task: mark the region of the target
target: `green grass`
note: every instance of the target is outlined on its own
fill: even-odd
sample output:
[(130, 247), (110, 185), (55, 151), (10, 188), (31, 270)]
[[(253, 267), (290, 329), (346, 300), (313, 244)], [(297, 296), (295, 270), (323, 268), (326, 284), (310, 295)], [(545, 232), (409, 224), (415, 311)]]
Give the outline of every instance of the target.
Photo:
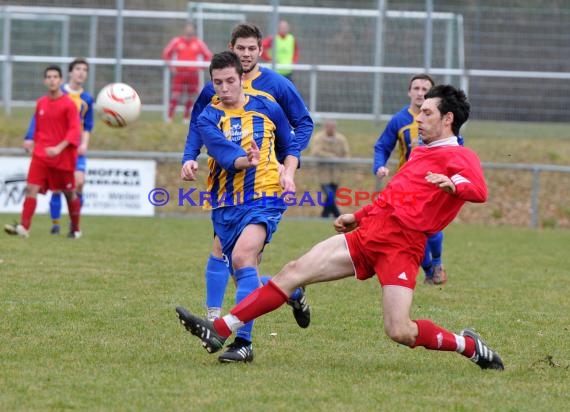
[[(287, 306), (257, 320), (255, 332), (256, 361), (249, 365), (222, 365), (178, 324), (173, 307), (179, 303), (196, 312), (201, 312), (204, 292), (203, 269), (212, 236), (208, 219), (84, 217), (83, 222), (85, 237), (78, 241), (48, 235), (49, 223), (47, 216), (36, 216), (30, 240), (0, 236), (0, 410), (52, 411), (69, 410), (267, 410), (356, 411), (375, 410), (444, 411), (535, 411), (566, 410), (570, 401), (567, 388), (570, 360), (568, 355), (570, 270), (567, 261), (568, 231), (453, 225), (446, 230), (445, 261), (450, 279), (446, 287), (417, 286), (413, 318), (429, 318), (455, 332), (466, 326), (474, 327), (504, 357), (506, 372), (482, 371), (456, 353), (443, 353), (397, 346), (384, 335), (381, 324), (380, 290), (375, 279), (360, 283), (352, 279), (312, 286), (307, 290), (313, 311), (312, 325), (304, 331), (297, 327)], [(332, 233), (329, 221), (285, 219), (263, 258), (262, 273), (275, 273), (285, 262)], [(227, 301), (233, 300), (234, 288), (229, 286)]]

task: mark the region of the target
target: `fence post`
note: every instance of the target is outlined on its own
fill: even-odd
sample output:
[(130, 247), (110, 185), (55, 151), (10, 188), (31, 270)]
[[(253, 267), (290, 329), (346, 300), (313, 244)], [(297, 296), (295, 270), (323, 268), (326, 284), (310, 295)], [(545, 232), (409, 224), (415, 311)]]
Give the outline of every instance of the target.
[(5, 115), (9, 116), (11, 114), (12, 102), (12, 73), (13, 66), (10, 47), (11, 35), (11, 16), (9, 11), (5, 9), (4, 13), (3, 36), (3, 53), (7, 58), (3, 65), (3, 74), (2, 78), (3, 86), (3, 102)]
[(533, 176), (532, 190), (531, 197), (531, 228), (538, 228), (538, 211), (539, 203), (540, 179), (540, 171), (541, 173), (540, 167), (534, 166), (532, 170)]

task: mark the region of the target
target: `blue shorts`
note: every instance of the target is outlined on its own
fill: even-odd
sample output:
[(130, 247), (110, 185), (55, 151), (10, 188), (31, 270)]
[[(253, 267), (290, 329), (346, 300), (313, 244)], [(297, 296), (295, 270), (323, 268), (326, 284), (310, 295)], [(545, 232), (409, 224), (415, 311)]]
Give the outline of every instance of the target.
[(79, 155), (77, 159), (76, 167), (75, 169), (76, 171), (80, 171), (84, 173), (86, 172), (86, 156), (84, 155)]
[(230, 259), (230, 268), (231, 266), (231, 255), (236, 242), (246, 226), (254, 224), (263, 224), (266, 228), (266, 233), (265, 244), (270, 243), (273, 233), (275, 232), (284, 212), (288, 208), (284, 205), (267, 205), (262, 198), (258, 200), (235, 206), (217, 208), (212, 211), (211, 217), (215, 233), (220, 239), (223, 253)]

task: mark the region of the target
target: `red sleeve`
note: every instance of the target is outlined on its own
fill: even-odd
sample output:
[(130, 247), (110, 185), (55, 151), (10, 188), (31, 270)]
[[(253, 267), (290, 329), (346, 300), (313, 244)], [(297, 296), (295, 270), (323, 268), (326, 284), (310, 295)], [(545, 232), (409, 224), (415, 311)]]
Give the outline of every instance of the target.
[(295, 38), (294, 44), (294, 48), (293, 63), (298, 63), (299, 59), (299, 49), (297, 40)]
[(75, 146), (79, 146), (81, 138), (81, 126), (80, 119), (77, 107), (75, 103), (70, 99), (69, 100), (68, 107), (66, 111), (67, 130), (64, 140), (68, 141), (70, 145)]
[(450, 177), (455, 186), (456, 191), (455, 191), (454, 195), (465, 201), (476, 203), (482, 203), (486, 201), (488, 192), (486, 183), (481, 165), (479, 160), (475, 154), (468, 152), (468, 156), (465, 156), (464, 163), (465, 166)]
[(206, 43), (201, 40), (200, 41), (201, 53), (202, 53), (204, 61), (211, 61), (212, 57), (212, 53), (206, 44)]
[(263, 51), (261, 55), (261, 58), (266, 61), (271, 61), (271, 52), (272, 44), (273, 40), (271, 36), (264, 39), (263, 38), (262, 45)]
[(175, 37), (169, 42), (163, 50), (162, 54), (162, 58), (165, 60), (169, 60), (173, 57), (172, 56), (175, 46), (176, 45), (178, 41), (178, 37)]

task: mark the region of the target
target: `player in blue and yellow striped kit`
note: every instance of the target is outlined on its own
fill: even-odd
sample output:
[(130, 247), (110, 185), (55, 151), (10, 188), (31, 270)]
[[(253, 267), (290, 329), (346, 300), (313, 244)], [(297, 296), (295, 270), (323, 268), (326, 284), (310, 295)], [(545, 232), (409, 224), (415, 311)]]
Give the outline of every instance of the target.
[[(286, 116), (278, 104), (266, 98), (245, 94), (243, 90), (243, 70), (238, 55), (228, 51), (214, 55), (210, 67), (210, 73), (219, 102), (208, 105), (197, 119), (197, 129), (210, 155), (209, 164), (208, 190), (211, 196), (208, 206), (212, 208), (212, 219), (215, 235), (219, 237), (224, 255), (228, 258), (236, 283), (236, 303), (260, 286), (258, 271), (258, 259), (265, 245), (269, 243), (286, 208), (281, 195), (288, 192), (295, 193), (294, 176), (299, 163), (300, 150)], [(253, 360), (251, 332), (254, 324), (250, 321), (239, 330), (235, 340), (219, 358), (220, 362), (248, 362)], [(284, 169), (279, 170), (281, 163)]]
[[(229, 49), (239, 56), (244, 72), (244, 79), (243, 83), (244, 91), (248, 94), (262, 96), (278, 103), (284, 112), (294, 132), (295, 138), (301, 151), (307, 147), (313, 131), (313, 122), (302, 98), (292, 83), (281, 75), (269, 69), (260, 67), (259, 60), (262, 50), (262, 43), (263, 35), (258, 27), (249, 23), (243, 23), (238, 25), (232, 30)], [(214, 320), (220, 313), (228, 280), (230, 275), (225, 261), (222, 255), (219, 239), (214, 237), (211, 254), (205, 268), (207, 317)], [(212, 102), (219, 101), (212, 82), (208, 82), (204, 87), (194, 105), (182, 161), (183, 165), (188, 163), (187, 174), (184, 180), (195, 180), (198, 169), (197, 158), (203, 145), (202, 139), (197, 130), (197, 119), (206, 106)], [(289, 303), (293, 308), (293, 313), (298, 324), (302, 327), (308, 327), (310, 319), (310, 312), (304, 294), (292, 297)], [(262, 276), (262, 280), (265, 284), (268, 278)]]

